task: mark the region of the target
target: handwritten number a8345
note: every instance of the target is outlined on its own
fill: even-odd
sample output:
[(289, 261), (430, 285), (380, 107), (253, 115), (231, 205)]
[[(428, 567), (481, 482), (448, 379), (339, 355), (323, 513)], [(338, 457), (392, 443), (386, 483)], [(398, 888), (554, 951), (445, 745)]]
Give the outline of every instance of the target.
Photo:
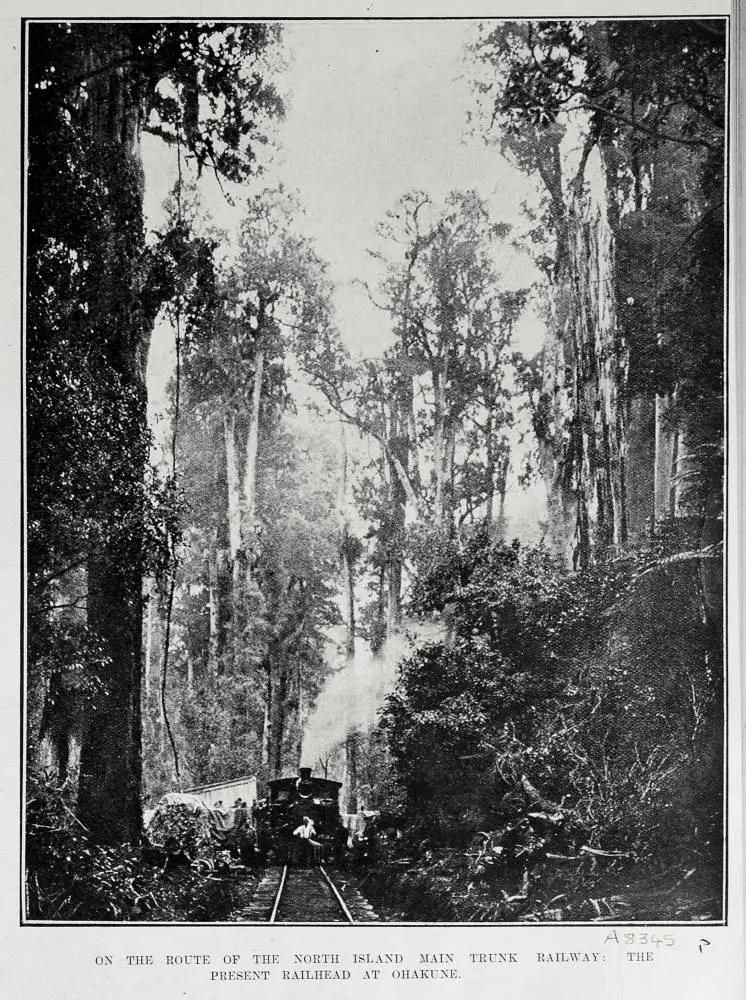
[(661, 935), (654, 933), (650, 934), (646, 932), (630, 932), (624, 934), (624, 946), (654, 946), (657, 948), (663, 946), (670, 947), (674, 945), (675, 939), (673, 935), (669, 933)]

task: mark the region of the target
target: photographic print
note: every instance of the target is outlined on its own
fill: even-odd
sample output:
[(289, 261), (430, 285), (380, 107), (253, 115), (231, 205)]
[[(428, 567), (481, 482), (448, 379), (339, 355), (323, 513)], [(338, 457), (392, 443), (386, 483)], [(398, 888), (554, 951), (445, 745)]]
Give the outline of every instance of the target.
[(725, 922), (726, 643), (724, 588), (728, 18), (495, 19), (441, 18), (248, 20), (30, 19), (23, 22), (24, 488), (23, 924), (711, 924)]

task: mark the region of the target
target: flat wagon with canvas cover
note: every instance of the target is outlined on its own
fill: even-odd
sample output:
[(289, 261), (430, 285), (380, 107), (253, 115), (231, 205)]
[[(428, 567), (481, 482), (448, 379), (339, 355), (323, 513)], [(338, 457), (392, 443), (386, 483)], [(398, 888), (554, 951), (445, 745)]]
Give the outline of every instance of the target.
[[(199, 858), (212, 859), (221, 850), (238, 857), (245, 863), (253, 861), (256, 841), (252, 810), (256, 802), (256, 780), (252, 777), (198, 787), (186, 792), (169, 792), (162, 796), (146, 822), (145, 835), (150, 847), (160, 851), (168, 858), (191, 862)], [(232, 805), (226, 804), (232, 798)]]

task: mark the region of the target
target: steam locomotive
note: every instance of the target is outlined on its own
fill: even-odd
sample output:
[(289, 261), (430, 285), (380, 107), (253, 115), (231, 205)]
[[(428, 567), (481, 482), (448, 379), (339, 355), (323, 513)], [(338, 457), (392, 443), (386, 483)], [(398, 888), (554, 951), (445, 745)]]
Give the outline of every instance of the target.
[[(282, 778), (268, 781), (268, 798), (255, 808), (255, 817), (258, 850), (263, 856), (272, 855), (275, 860), (286, 864), (320, 863), (340, 858), (346, 847), (348, 832), (340, 812), (339, 799), (341, 782), (312, 776), (310, 768), (304, 767), (299, 769), (299, 776)], [(313, 831), (310, 839), (293, 835), (308, 820), (313, 824)]]

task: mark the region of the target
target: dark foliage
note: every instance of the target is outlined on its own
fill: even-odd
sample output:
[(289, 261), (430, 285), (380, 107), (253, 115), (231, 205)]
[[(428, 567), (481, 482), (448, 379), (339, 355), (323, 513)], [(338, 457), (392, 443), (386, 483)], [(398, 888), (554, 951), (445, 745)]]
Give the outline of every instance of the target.
[[(570, 573), (543, 551), (489, 544), (477, 533), (450, 560), (435, 567), (420, 581), (419, 608), (440, 607), (450, 630), (447, 640), (425, 646), (401, 665), (399, 679), (384, 716), (397, 774), (406, 792), (412, 833), (438, 845), (450, 839), (466, 843), (476, 830), (503, 828), (526, 814), (531, 803), (524, 779), (572, 821), (574, 844), (622, 851), (663, 863), (688, 853), (706, 855), (716, 867), (721, 834), (722, 756), (722, 663), (716, 613), (701, 583), (708, 559), (671, 556), (682, 540), (662, 541), (644, 552), (580, 573)], [(719, 560), (714, 558), (711, 573), (719, 574)]]
[(74, 814), (70, 805), (70, 788), (56, 786), (44, 776), (36, 776), (29, 781), (28, 818), (26, 830), (27, 877), (26, 882), (27, 916), (32, 920), (109, 921), (189, 921), (221, 918), (233, 902), (233, 888), (228, 872), (225, 879), (206, 876), (205, 864), (172, 868), (164, 864), (164, 856), (156, 852), (147, 852), (133, 845), (102, 846), (96, 843)]
[[(267, 123), (282, 112), (281, 101), (269, 82), (265, 52), (279, 36), (273, 25), (91, 23), (30, 25), (29, 36), (26, 400), (29, 603), (29, 632), (35, 635), (29, 662), (29, 722), (56, 731), (60, 764), (68, 759), (64, 744), (75, 734), (81, 739), (80, 810), (93, 832), (104, 838), (132, 837), (139, 826), (141, 589), (144, 573), (162, 569), (172, 553), (177, 501), (175, 483), (152, 481), (146, 472), (150, 440), (146, 425), (145, 369), (151, 330), (159, 309), (173, 297), (183, 296), (186, 321), (206, 307), (198, 297), (182, 295), (193, 274), (204, 274), (210, 246), (187, 238), (179, 221), (151, 247), (145, 241), (140, 140), (144, 130), (180, 146), (181, 153), (236, 181), (255, 173), (255, 144), (264, 141)], [(92, 670), (90, 699), (72, 698), (68, 675), (76, 662)], [(64, 630), (66, 640), (45, 649), (44, 638)]]

